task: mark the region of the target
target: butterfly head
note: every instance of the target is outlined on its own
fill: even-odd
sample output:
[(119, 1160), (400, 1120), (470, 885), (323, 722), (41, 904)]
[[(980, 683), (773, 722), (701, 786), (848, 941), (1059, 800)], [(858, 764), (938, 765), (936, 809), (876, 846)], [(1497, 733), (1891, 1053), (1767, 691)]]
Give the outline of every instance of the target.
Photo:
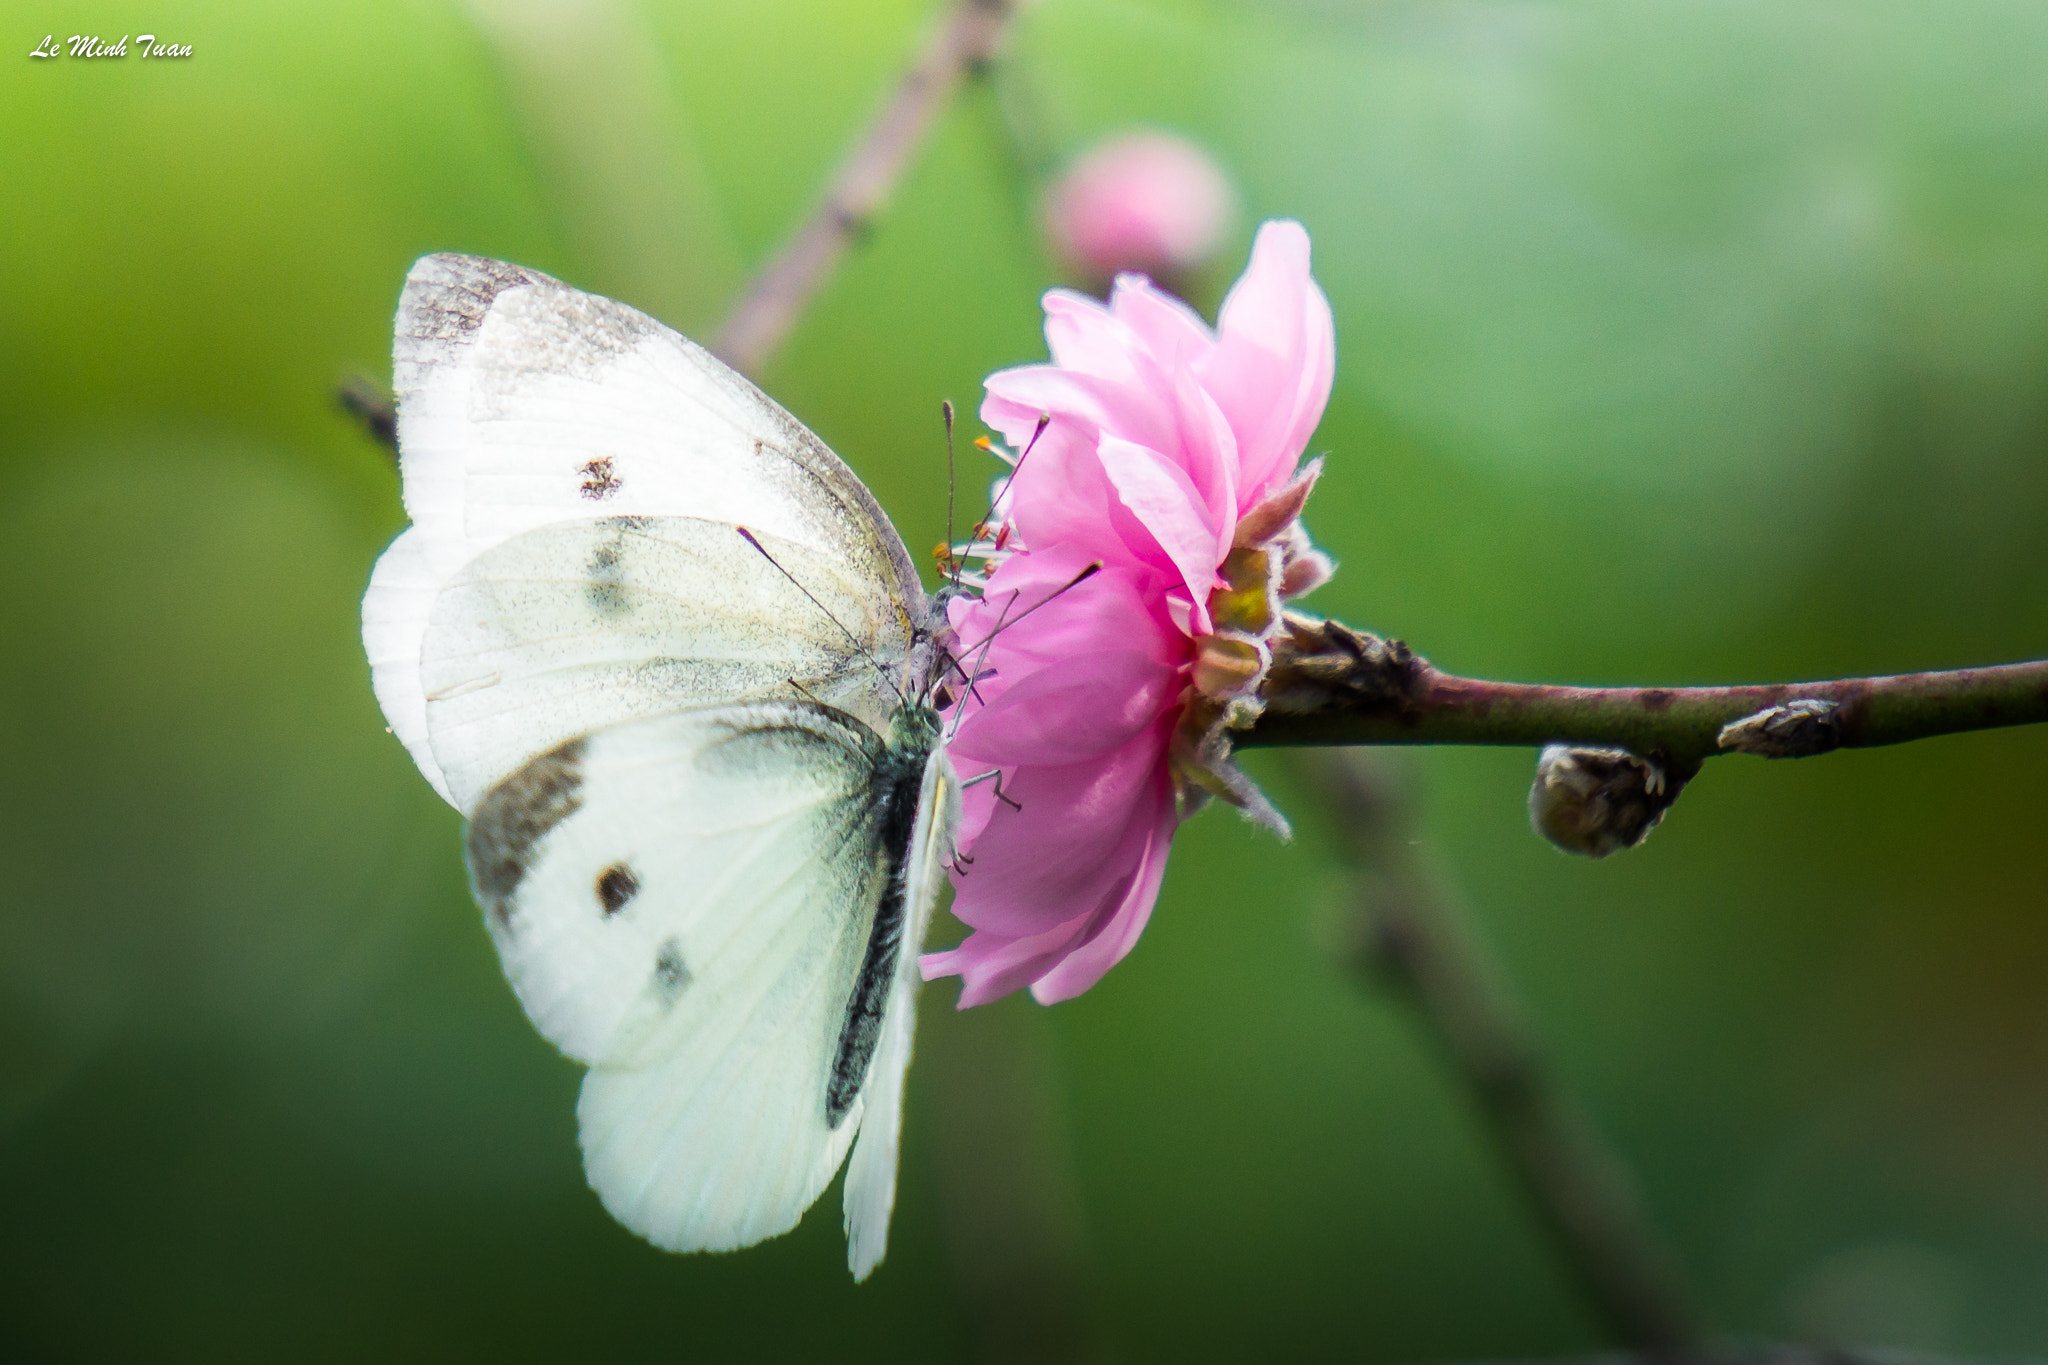
[(891, 715), (887, 743), (890, 750), (924, 756), (940, 745), (944, 721), (938, 711), (922, 700), (912, 700), (899, 705)]

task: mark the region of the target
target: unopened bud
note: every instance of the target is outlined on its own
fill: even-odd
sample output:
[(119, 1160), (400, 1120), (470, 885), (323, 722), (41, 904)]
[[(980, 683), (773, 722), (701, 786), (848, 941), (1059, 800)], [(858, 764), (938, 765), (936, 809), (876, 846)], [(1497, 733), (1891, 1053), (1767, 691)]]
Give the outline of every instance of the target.
[(1536, 831), (1564, 851), (1597, 858), (1640, 844), (1660, 820), (1676, 795), (1662, 767), (1626, 750), (1575, 748), (1553, 743), (1542, 751), (1529, 799), (1531, 821)]
[(1773, 758), (1790, 758), (1814, 756), (1838, 748), (1841, 741), (1837, 702), (1810, 698), (1790, 701), (1758, 712), (1725, 726), (1717, 735), (1720, 749)]
[(1169, 279), (1202, 263), (1220, 247), (1234, 217), (1234, 198), (1228, 179), (1209, 156), (1186, 138), (1151, 130), (1114, 137), (1080, 156), (1062, 172), (1047, 197), (1046, 228), (1059, 252), (1093, 278), (1106, 281), (1120, 271), (1134, 270)]

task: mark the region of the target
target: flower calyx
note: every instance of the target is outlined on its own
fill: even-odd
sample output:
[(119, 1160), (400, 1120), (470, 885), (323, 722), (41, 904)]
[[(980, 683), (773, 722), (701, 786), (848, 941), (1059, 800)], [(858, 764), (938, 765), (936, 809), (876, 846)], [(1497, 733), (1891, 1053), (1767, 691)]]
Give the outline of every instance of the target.
[(1288, 823), (1231, 759), (1230, 731), (1250, 728), (1265, 708), (1262, 695), (1275, 660), (1275, 642), (1289, 630), (1284, 604), (1326, 582), (1334, 568), (1330, 559), (1312, 545), (1299, 516), (1321, 471), (1321, 459), (1309, 461), (1291, 481), (1242, 515), (1207, 602), (1212, 630), (1194, 637), (1195, 655), (1181, 717), (1170, 749), (1176, 796), (1185, 815), (1215, 795), (1288, 838)]
[(1338, 706), (1354, 709), (1370, 705), (1404, 709), (1423, 687), (1430, 665), (1403, 641), (1354, 630), (1340, 622), (1289, 611), (1284, 618), (1282, 632), (1274, 638), (1274, 660), (1267, 673), (1262, 696), (1267, 705), (1280, 713), (1305, 714)]

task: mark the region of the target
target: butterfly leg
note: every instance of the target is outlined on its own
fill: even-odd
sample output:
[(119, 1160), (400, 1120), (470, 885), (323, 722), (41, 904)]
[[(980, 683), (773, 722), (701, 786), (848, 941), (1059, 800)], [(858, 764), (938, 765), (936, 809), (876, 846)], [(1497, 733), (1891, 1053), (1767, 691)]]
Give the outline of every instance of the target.
[(963, 789), (972, 787), (986, 781), (993, 780), (995, 784), (995, 794), (997, 798), (1021, 813), (1022, 806), (1003, 791), (1000, 769), (992, 769), (972, 778), (962, 781), (961, 785)]

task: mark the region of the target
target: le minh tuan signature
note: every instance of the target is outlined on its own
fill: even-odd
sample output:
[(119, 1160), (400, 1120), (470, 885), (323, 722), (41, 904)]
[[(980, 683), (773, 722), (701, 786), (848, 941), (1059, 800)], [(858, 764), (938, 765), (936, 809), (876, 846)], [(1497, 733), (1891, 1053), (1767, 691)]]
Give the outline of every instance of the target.
[[(33, 58), (43, 59), (67, 56), (82, 58), (125, 58), (129, 53), (129, 38), (125, 35), (116, 42), (108, 42), (97, 36), (74, 35), (62, 43), (49, 34), (29, 55)], [(192, 54), (192, 45), (160, 42), (154, 34), (142, 34), (135, 37), (135, 53), (140, 58), (189, 58)]]

